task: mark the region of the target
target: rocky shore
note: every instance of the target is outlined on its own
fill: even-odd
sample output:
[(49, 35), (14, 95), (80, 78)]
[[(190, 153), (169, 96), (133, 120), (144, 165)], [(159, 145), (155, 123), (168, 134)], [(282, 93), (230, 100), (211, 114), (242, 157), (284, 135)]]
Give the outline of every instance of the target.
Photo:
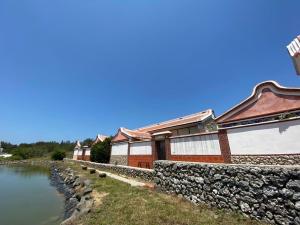
[(80, 217), (89, 213), (94, 205), (93, 191), (91, 181), (87, 179), (84, 179), (76, 174), (72, 169), (66, 167), (62, 164), (58, 162), (47, 160), (20, 160), (18, 161), (1, 161), (0, 165), (20, 165), (41, 166), (50, 169), (50, 184), (56, 188), (60, 193), (64, 195), (65, 199), (64, 220), (61, 224), (64, 225), (72, 225), (76, 224)]
[(57, 188), (57, 190), (65, 196), (65, 207), (64, 220), (61, 225), (75, 224), (81, 216), (85, 215), (90, 212), (94, 204), (94, 200), (92, 196), (92, 192), (93, 190), (91, 186), (91, 181), (87, 179), (83, 179), (77, 175), (74, 171), (69, 168), (65, 169), (65, 168), (56, 164), (52, 164), (50, 169), (51, 173), (50, 180), (51, 178), (51, 184)]

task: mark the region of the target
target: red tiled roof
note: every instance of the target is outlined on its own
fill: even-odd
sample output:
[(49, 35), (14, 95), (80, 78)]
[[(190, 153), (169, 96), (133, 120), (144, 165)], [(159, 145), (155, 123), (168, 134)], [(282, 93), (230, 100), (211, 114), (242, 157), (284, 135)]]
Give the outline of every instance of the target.
[(136, 131), (137, 130), (130, 130), (122, 127), (121, 129), (120, 127), (121, 132), (127, 136), (139, 139), (150, 139), (151, 137), (151, 135), (149, 133)]
[(193, 123), (200, 122), (213, 115), (213, 111), (210, 109), (207, 110), (193, 114), (182, 117), (155, 124), (140, 128), (136, 129), (136, 131), (143, 132), (148, 132), (155, 131), (181, 125)]
[(98, 134), (95, 139), (94, 143), (92, 144), (95, 144), (99, 142), (103, 142), (108, 136), (103, 135), (99, 134)]
[(117, 134), (113, 137), (112, 141), (115, 142), (117, 142), (128, 141), (128, 137), (126, 136), (122, 133), (121, 133), (120, 129), (119, 129)]
[[(118, 132), (119, 137), (120, 133), (124, 136), (142, 140), (147, 139), (151, 139), (151, 132), (159, 131), (160, 130), (182, 125), (193, 123), (200, 122), (213, 115), (213, 111), (209, 108), (208, 110), (182, 117), (167, 121), (151, 125), (137, 129), (133, 130), (121, 127)], [(114, 137), (113, 141), (119, 141), (118, 135)]]
[(300, 109), (300, 88), (289, 88), (281, 86), (275, 81), (266, 81), (256, 85), (253, 90), (252, 94), (246, 99), (221, 115), (215, 120), (218, 123), (223, 123), (237, 121), (246, 119), (272, 115), (280, 113), (287, 111), (291, 111)]

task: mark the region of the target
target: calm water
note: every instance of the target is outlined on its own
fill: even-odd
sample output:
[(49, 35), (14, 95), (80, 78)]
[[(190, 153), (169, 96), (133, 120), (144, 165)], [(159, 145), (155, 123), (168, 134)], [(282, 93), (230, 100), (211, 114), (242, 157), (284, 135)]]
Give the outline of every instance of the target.
[(64, 208), (64, 197), (58, 193), (54, 187), (50, 185), (49, 175), (49, 171), (38, 167), (28, 166), (19, 166), (9, 167), (0, 165), (0, 225), (52, 225), (61, 224)]

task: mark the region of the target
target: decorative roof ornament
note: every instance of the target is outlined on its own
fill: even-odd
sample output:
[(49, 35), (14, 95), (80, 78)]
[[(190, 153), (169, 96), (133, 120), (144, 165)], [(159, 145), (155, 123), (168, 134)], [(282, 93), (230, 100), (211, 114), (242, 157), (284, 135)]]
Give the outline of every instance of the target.
[(93, 144), (93, 145), (99, 143), (99, 142), (103, 142), (107, 137), (107, 136), (99, 134), (96, 136), (96, 138)]
[(81, 147), (81, 145), (79, 141), (80, 140), (77, 140), (75, 148), (78, 149), (82, 148)]
[(297, 75), (300, 75), (300, 36), (297, 36), (287, 47), (288, 51), (292, 59)]
[(247, 120), (255, 118), (269, 117), (275, 115), (286, 112), (299, 111), (300, 109), (300, 88), (290, 87), (284, 87), (280, 85), (275, 81), (270, 80), (259, 83), (255, 86), (250, 96), (240, 103), (236, 105), (215, 119), (217, 124), (231, 123), (233, 122)]

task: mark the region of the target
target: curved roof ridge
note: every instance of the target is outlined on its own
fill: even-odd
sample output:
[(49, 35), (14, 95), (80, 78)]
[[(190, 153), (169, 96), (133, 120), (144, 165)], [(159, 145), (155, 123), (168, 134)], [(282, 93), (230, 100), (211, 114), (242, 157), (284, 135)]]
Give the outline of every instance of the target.
[(148, 138), (151, 136), (149, 136), (150, 134), (149, 133), (140, 131), (132, 130), (122, 127), (119, 128), (119, 129), (121, 132), (122, 133), (126, 136), (128, 137), (139, 138)]
[[(149, 128), (154, 127), (158, 125), (163, 125), (173, 122), (179, 121), (183, 119), (188, 119), (193, 117), (196, 116), (206, 113), (210, 113), (209, 114), (213, 112), (213, 110), (212, 109), (209, 109), (202, 111), (188, 115), (184, 116), (169, 120), (161, 122), (156, 123), (139, 128), (133, 130), (136, 131), (138, 131)], [(198, 121), (201, 121), (206, 118), (202, 118)]]
[(254, 87), (252, 92), (250, 96), (249, 96), (241, 102), (235, 105), (226, 111), (215, 119), (217, 121), (221, 118), (225, 116), (245, 103), (251, 99), (254, 98), (257, 93), (258, 93), (259, 89), (264, 87), (265, 86), (269, 85), (269, 84), (274, 86), (276, 88), (284, 90), (291, 90), (300, 91), (300, 88), (298, 87), (286, 87), (281, 85), (276, 81), (272, 80), (268, 80), (259, 83)]

